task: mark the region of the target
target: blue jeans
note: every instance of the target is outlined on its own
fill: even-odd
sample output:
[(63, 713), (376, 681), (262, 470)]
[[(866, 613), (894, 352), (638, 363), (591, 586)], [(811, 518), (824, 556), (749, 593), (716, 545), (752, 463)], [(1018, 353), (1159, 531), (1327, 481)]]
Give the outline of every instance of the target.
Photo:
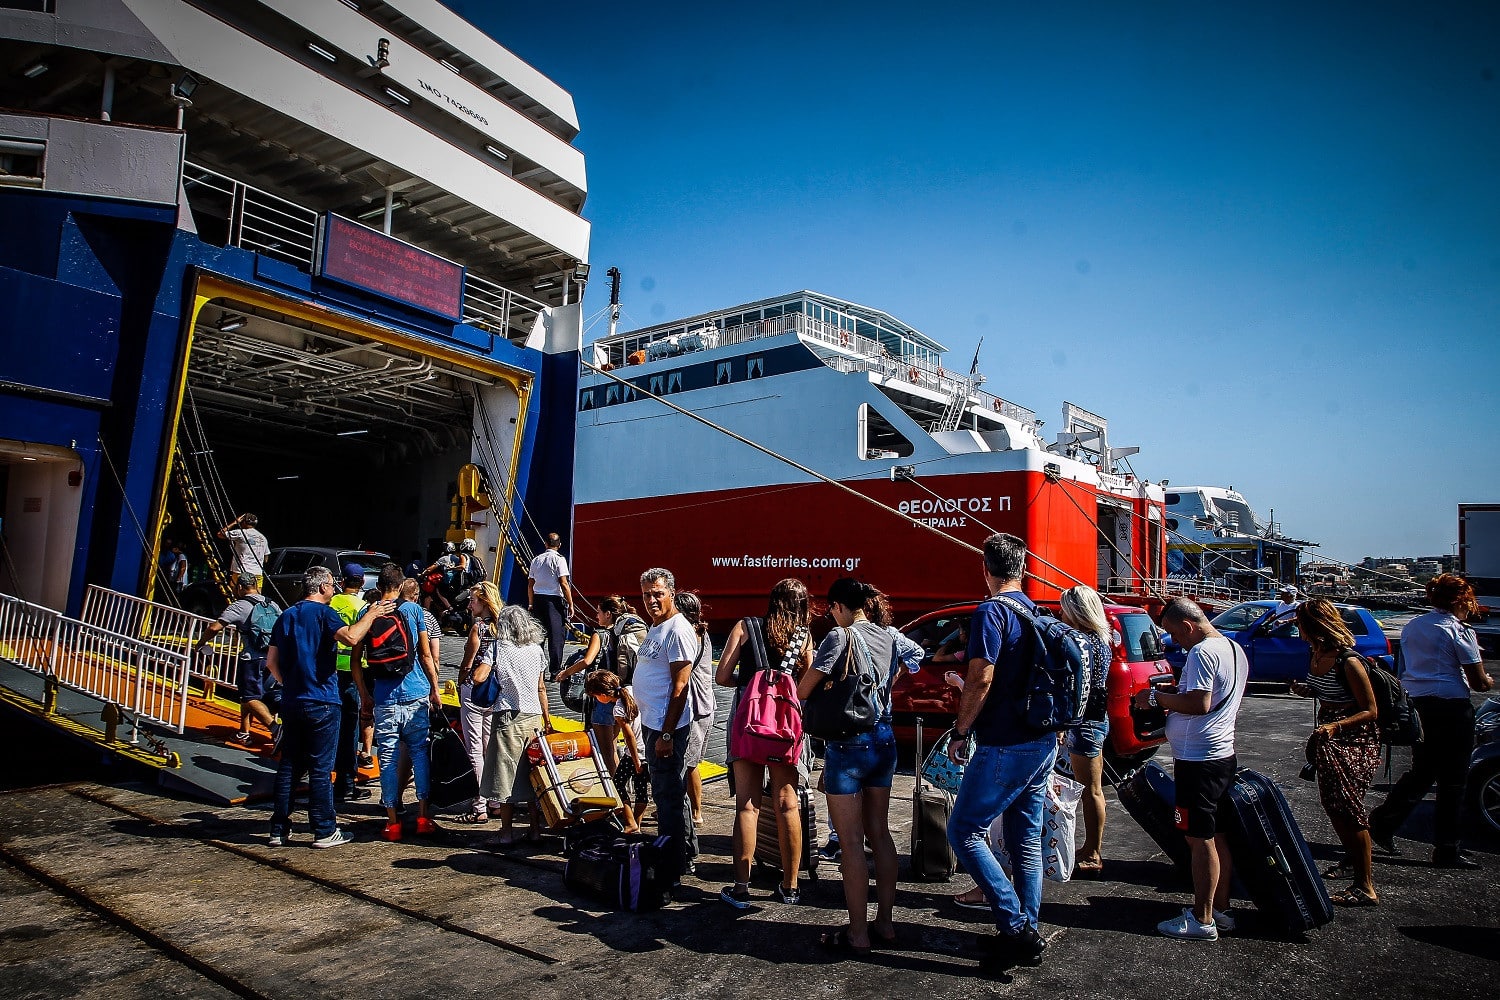
[(331, 775), (337, 747), (341, 706), (332, 703), (287, 701), (282, 707), (283, 725), (282, 753), (275, 780), (271, 834), (287, 837), (291, 830), (290, 811), (293, 785), (297, 776), (305, 770), (309, 775), (309, 822), (315, 838), (327, 837), (337, 828)]
[[(1042, 836), (1047, 784), (1059, 742), (1053, 733), (1037, 740), (1013, 746), (978, 746), (966, 767), (948, 826), (948, 837), (959, 859), (982, 890), (996, 918), (997, 929), (1002, 933), (1016, 933), (1028, 926), (1037, 927), (1042, 890), (1043, 866)], [(1014, 865), (1014, 884), (1001, 867), (986, 840), (986, 832), (996, 818), (1002, 816), (1002, 831)]]
[(687, 797), (687, 774), (686, 755), (692, 727), (690, 723), (674, 730), (671, 757), (665, 758), (656, 756), (656, 744), (662, 732), (643, 727), (644, 745), (641, 749), (648, 766), (653, 799), (656, 805), (658, 833), (668, 838), (666, 865), (668, 885), (686, 872), (687, 863), (698, 854), (697, 838)]
[(398, 744), (405, 744), (410, 761), (418, 800), (426, 802), (430, 794), (429, 719), (429, 701), (425, 698), (419, 701), (376, 705), (374, 711), (375, 722), (374, 737), (378, 756), (382, 806), (389, 809), (397, 807), (401, 801), (398, 758)]
[(825, 748), (824, 787), (827, 795), (857, 794), (865, 788), (890, 788), (897, 761), (896, 744), (890, 724), (882, 721), (871, 733), (841, 741), (827, 741)]
[(357, 686), (348, 672), (339, 672), (338, 677), (341, 699), (340, 726), (335, 761), (335, 796), (346, 797), (354, 790), (357, 776), (356, 761), (356, 747), (359, 737), (359, 695)]

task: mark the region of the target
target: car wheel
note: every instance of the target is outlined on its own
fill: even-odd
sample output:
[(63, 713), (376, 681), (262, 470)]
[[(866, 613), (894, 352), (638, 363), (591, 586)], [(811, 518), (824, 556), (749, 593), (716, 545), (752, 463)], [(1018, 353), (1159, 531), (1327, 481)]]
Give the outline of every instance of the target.
[(1500, 835), (1500, 759), (1492, 759), (1482, 763), (1471, 773), (1468, 783), (1471, 812), (1492, 835)]

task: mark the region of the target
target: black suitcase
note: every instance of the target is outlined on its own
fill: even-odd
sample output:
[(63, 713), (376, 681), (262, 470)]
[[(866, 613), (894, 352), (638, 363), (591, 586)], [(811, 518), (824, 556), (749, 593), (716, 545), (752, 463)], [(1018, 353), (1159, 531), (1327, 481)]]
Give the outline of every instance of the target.
[(1333, 921), (1333, 907), (1319, 869), (1281, 791), (1271, 779), (1250, 769), (1239, 769), (1221, 812), (1236, 874), (1257, 907), (1269, 920), (1289, 934), (1299, 934)]
[(431, 715), (429, 742), (429, 752), (431, 783), (430, 802), (433, 807), (442, 809), (473, 799), (478, 795), (478, 780), (460, 735), (451, 727), (444, 713), (433, 711)]
[(1116, 789), (1119, 799), (1127, 811), (1176, 865), (1191, 877), (1191, 853), (1185, 837), (1174, 823), (1175, 787), (1173, 779), (1162, 766), (1153, 761), (1149, 761), (1117, 783)]
[(613, 833), (576, 844), (564, 865), (563, 882), (571, 889), (601, 902), (609, 909), (636, 911), (655, 910), (663, 905), (670, 887), (663, 868), (668, 837), (639, 834)]
[[(759, 864), (780, 872), (782, 867), (779, 841), (774, 804), (769, 792), (764, 791), (760, 804), (754, 860)], [(808, 788), (798, 786), (796, 790), (802, 827), (802, 853), (800, 867), (801, 873), (815, 882), (818, 877), (817, 867), (818, 856), (814, 849), (818, 835), (817, 814), (814, 800)]]
[(922, 719), (916, 718), (916, 781), (913, 793), (913, 812), (911, 829), (910, 865), (913, 878), (924, 881), (946, 881), (957, 871), (957, 859), (948, 838), (947, 828), (954, 801), (954, 795), (925, 783), (922, 776)]

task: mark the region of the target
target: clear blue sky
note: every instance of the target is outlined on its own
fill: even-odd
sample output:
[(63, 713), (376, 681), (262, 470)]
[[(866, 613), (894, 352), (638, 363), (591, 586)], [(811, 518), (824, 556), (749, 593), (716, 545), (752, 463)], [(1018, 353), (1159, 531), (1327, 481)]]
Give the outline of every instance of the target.
[(585, 303), (590, 315), (607, 303), (606, 267), (623, 270), (626, 329), (805, 287), (885, 308), (951, 348), (950, 367), (966, 365), (981, 334), (987, 388), (1035, 410), (1055, 428), (1064, 398), (1110, 417), (1113, 443), (1141, 446), (1134, 468), (1150, 478), (1237, 486), (1257, 509), (1336, 558), (1444, 553), (1456, 539), (1457, 501), (1500, 501), (1500, 340), (1500, 5), (1324, 4), (946, 4), (927, 13), (906, 3), (572, 4), (556, 9), (451, 0), (453, 6), (570, 91), (577, 102), (589, 175), (595, 280)]

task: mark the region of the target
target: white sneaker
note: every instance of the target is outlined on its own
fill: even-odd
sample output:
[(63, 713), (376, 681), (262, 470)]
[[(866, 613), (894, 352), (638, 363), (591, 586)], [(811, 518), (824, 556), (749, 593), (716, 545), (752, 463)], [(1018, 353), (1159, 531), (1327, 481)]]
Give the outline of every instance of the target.
[(319, 849), (331, 848), (352, 842), (353, 838), (348, 835), (340, 828), (336, 828), (329, 836), (313, 840), (312, 847)]
[(1167, 920), (1158, 924), (1158, 931), (1165, 936), (1187, 940), (1196, 940), (1217, 941), (1218, 931), (1214, 922), (1205, 924), (1198, 921), (1190, 908), (1184, 908), (1179, 917)]
[(284, 843), (283, 835), (276, 833), (271, 833), (268, 837), (267, 846), (275, 848), (283, 847)]
[(1213, 910), (1214, 924), (1221, 932), (1228, 933), (1234, 933), (1237, 927), (1237, 921), (1227, 911)]

